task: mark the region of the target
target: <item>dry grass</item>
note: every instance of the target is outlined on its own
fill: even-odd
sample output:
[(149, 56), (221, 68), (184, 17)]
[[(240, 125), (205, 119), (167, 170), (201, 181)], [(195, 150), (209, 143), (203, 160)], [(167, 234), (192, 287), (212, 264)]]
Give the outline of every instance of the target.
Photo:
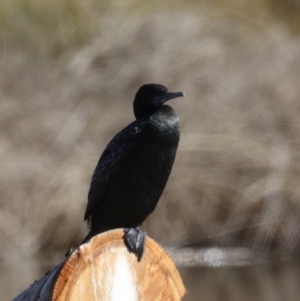
[[(111, 1), (77, 0), (56, 0), (52, 1), (42, 0), (1, 0), (0, 5), (0, 46), (9, 48), (10, 50), (22, 48), (22, 52), (28, 52), (36, 57), (57, 59), (67, 52), (74, 51), (92, 39), (98, 33), (99, 21), (107, 13), (113, 22), (115, 13), (129, 14), (142, 17), (151, 14), (164, 11), (171, 11), (181, 13), (192, 12), (205, 13), (212, 12), (217, 16), (233, 18), (255, 27), (262, 23), (273, 23), (274, 19), (280, 22), (294, 34), (299, 35), (299, 21), (300, 5), (294, 0), (255, 0), (250, 2), (246, 0), (224, 0), (204, 1), (190, 0), (184, 1), (180, 0), (148, 1), (135, 0), (125, 1), (115, 0)], [(101, 24), (101, 30), (105, 30), (105, 24)]]
[[(24, 1), (28, 8), (18, 7), (16, 1), (4, 2), (0, 4), (0, 14), (5, 15), (2, 19), (0, 57), (0, 171), (0, 264), (2, 268), (0, 291), (7, 290), (7, 296), (13, 296), (61, 258), (66, 250), (80, 241), (86, 232), (83, 216), (91, 174), (101, 152), (112, 136), (133, 119), (131, 102), (138, 85), (149, 82), (163, 83), (171, 89), (185, 91), (186, 99), (173, 101), (173, 106), (180, 116), (182, 128), (180, 147), (171, 178), (157, 209), (145, 224), (148, 234), (165, 244), (174, 246), (191, 245), (244, 246), (291, 256), (299, 251), (300, 205), (299, 201), (300, 159), (299, 85), (300, 67), (300, 43), (297, 37), (292, 37), (276, 22), (251, 21), (251, 17), (240, 23), (246, 13), (235, 13), (236, 19), (221, 17), (222, 5), (216, 13), (185, 10), (169, 13), (165, 11), (146, 14), (147, 4), (141, 9), (143, 13), (139, 14), (137, 4), (133, 0), (130, 10), (121, 10), (115, 1), (115, 7), (94, 8), (93, 14), (88, 8), (81, 8), (81, 2), (61, 1), (62, 5), (50, 6), (46, 2)], [(15, 25), (8, 12), (15, 12), (23, 8)], [(9, 275), (17, 275), (25, 282), (11, 283)], [(74, 11), (74, 16), (69, 20), (65, 16)]]

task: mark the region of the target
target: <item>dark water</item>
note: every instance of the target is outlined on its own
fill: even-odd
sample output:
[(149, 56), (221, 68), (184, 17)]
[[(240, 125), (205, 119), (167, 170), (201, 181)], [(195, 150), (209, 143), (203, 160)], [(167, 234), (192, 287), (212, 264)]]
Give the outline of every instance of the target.
[(251, 266), (219, 267), (188, 267), (179, 269), (188, 293), (185, 297), (184, 301), (204, 300), (209, 301), (233, 301), (237, 300), (248, 301), (300, 301), (300, 264), (288, 263), (280, 264), (267, 264)]
[(300, 262), (291, 261), (281, 257), (271, 258), (271, 254), (259, 253), (243, 248), (216, 248), (198, 249), (184, 248), (177, 250), (168, 250), (178, 267), (187, 291), (184, 301), (197, 301), (195, 300), (215, 301), (300, 301)]

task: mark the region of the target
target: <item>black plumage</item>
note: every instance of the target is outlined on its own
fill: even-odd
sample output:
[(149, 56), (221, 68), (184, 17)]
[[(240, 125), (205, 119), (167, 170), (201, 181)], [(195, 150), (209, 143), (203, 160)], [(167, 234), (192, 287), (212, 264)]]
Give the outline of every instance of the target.
[(115, 136), (107, 146), (101, 156), (92, 177), (84, 219), (88, 221), (90, 227), (90, 231), (84, 242), (88, 241), (93, 235), (115, 228), (137, 228), (155, 208), (166, 184), (174, 161), (179, 140), (180, 129), (178, 116), (172, 108), (164, 103), (170, 99), (183, 96), (182, 92), (170, 93), (165, 86), (154, 84), (148, 84), (141, 87), (137, 92), (133, 103), (136, 120), (130, 124)]

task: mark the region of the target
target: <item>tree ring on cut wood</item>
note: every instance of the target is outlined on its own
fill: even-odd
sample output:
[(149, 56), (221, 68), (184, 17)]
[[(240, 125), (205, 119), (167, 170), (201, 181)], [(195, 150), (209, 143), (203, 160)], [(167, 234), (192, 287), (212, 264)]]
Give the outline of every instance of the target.
[(136, 301), (141, 300), (145, 301), (174, 300), (181, 300), (185, 293), (185, 289), (180, 276), (173, 262), (168, 254), (153, 240), (147, 236), (145, 246), (145, 252), (139, 263), (134, 253), (129, 253), (124, 244), (124, 229), (118, 229), (103, 233), (91, 239), (89, 243), (83, 245), (69, 257), (61, 270), (54, 287), (52, 298), (53, 301), (73, 300), (106, 301), (125, 300)]

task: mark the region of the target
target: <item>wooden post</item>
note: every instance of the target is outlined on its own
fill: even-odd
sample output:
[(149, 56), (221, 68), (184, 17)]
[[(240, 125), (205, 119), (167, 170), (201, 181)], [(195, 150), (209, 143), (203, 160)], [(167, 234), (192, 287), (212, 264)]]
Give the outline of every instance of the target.
[(93, 301), (137, 301), (141, 300), (146, 301), (161, 301), (177, 301), (181, 300), (185, 293), (185, 289), (179, 274), (173, 262), (169, 256), (158, 244), (148, 237), (146, 238), (145, 251), (140, 263), (134, 254), (128, 252), (123, 242), (124, 231), (120, 229), (116, 229), (99, 235), (95, 237), (88, 243), (83, 245), (68, 258), (63, 262), (54, 268), (42, 278), (36, 282), (12, 301), (27, 301), (31, 300), (44, 301), (82, 301), (86, 300)]

